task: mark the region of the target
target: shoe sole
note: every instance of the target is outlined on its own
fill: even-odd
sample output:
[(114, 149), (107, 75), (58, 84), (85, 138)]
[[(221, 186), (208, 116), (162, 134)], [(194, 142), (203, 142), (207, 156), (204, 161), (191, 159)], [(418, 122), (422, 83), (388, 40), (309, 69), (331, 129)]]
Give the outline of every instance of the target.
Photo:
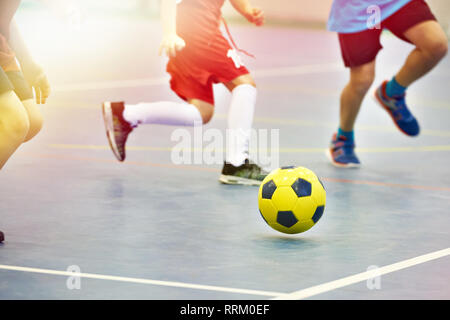
[(350, 163), (352, 164), (342, 164), (335, 161), (334, 160), (332, 156), (331, 151), (332, 150), (328, 149), (326, 150), (326, 154), (329, 160), (332, 165), (338, 168), (351, 169), (355, 169), (360, 168), (360, 164)]
[(119, 152), (117, 146), (114, 135), (114, 125), (111, 104), (110, 102), (104, 102), (102, 105), (102, 111), (106, 132), (106, 133), (109, 143), (111, 149), (114, 155), (120, 162), (124, 161), (125, 160), (121, 157)]
[(231, 185), (239, 185), (256, 186), (260, 186), (262, 182), (262, 181), (238, 177), (235, 176), (221, 175), (219, 179), (220, 182), (224, 184)]
[(375, 102), (376, 102), (388, 113), (395, 125), (398, 129), (400, 131), (404, 134), (410, 137), (414, 137), (418, 135), (412, 135), (404, 131), (397, 123), (390, 109), (385, 105), (381, 99), (378, 94), (378, 90), (379, 89), (375, 90), (373, 98), (374, 98)]

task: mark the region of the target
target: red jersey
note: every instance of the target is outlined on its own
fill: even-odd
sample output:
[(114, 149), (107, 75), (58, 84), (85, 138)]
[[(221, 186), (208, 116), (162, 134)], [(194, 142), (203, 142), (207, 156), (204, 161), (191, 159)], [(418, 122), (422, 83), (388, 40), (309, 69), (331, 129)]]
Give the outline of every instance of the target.
[(178, 2), (177, 11), (177, 34), (186, 41), (185, 48), (169, 59), (167, 70), (171, 77), (170, 83), (172, 90), (185, 100), (198, 99), (214, 105), (213, 83), (227, 83), (238, 77), (248, 73), (247, 69), (243, 66), (236, 52), (222, 34), (220, 29), (222, 18), (221, 8), (226, 0), (183, 0)]
[(181, 0), (177, 7), (177, 34), (182, 38), (188, 41), (192, 40), (195, 41), (208, 41), (213, 37), (221, 33), (220, 28), (222, 16), (221, 9), (225, 1), (226, 0)]

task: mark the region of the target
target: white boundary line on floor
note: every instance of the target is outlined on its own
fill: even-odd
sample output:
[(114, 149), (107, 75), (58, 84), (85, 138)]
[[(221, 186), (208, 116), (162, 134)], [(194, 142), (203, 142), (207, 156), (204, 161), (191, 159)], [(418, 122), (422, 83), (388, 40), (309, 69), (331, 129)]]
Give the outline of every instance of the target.
[(445, 249), (430, 253), (389, 265), (340, 279), (312, 287), (276, 297), (274, 300), (297, 300), (304, 299), (341, 288), (347, 286), (372, 279), (380, 276), (407, 268), (430, 261), (448, 256), (450, 255), (450, 248)]
[(275, 300), (295, 300), (304, 299), (360, 282), (375, 278), (385, 274), (391, 273), (430, 261), (445, 257), (450, 255), (450, 248), (448, 248), (427, 254), (375, 269), (319, 285), (290, 293), (284, 293), (267, 291), (244, 289), (205, 285), (192, 284), (188, 283), (155, 280), (115, 276), (85, 273), (76, 273), (67, 271), (63, 271), (5, 265), (0, 265), (0, 270), (5, 270), (23, 272), (44, 274), (61, 276), (114, 281), (161, 286), (174, 287), (190, 289), (205, 290), (250, 295), (264, 296), (271, 297)]
[[(101, 81), (97, 82), (79, 83), (55, 85), (52, 89), (56, 92), (67, 92), (91, 90), (109, 89), (116, 88), (128, 88), (145, 87), (163, 85), (168, 85), (170, 79), (167, 75), (163, 77), (155, 78), (147, 78), (127, 80)], [(326, 63), (322, 64), (303, 65), (290, 67), (280, 67), (256, 70), (252, 73), (257, 79), (275, 77), (291, 76), (300, 75), (335, 72), (345, 70), (344, 66), (340, 63)]]
[(105, 280), (123, 282), (140, 284), (173, 287), (190, 289), (205, 290), (240, 294), (264, 296), (274, 297), (275, 296), (282, 295), (283, 293), (267, 291), (244, 289), (224, 287), (218, 286), (202, 285), (187, 283), (146, 279), (115, 276), (86, 273), (77, 273), (73, 272), (36, 268), (23, 267), (7, 265), (0, 265), (0, 270), (5, 270), (52, 275), (70, 277), (76, 277), (90, 279)]

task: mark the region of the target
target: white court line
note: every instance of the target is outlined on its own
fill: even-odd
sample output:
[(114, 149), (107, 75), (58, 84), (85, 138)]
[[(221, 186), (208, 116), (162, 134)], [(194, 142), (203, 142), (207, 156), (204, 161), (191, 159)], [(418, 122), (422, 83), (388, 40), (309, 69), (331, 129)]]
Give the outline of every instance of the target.
[(290, 293), (284, 293), (267, 291), (233, 288), (176, 282), (124, 277), (85, 273), (78, 273), (63, 271), (5, 265), (0, 265), (0, 270), (5, 270), (34, 273), (54, 275), (70, 277), (75, 277), (114, 281), (143, 284), (183, 288), (224, 292), (251, 295), (255, 295), (273, 297), (274, 300), (298, 300), (307, 298), (330, 291), (387, 274), (450, 255), (450, 248), (434, 252), (396, 263), (376, 269), (340, 279), (316, 286)]
[(342, 63), (326, 63), (322, 64), (302, 65), (297, 66), (272, 68), (256, 70), (252, 72), (256, 78), (266, 78), (284, 76), (291, 76), (308, 74), (327, 73), (334, 72), (345, 71), (345, 68)]
[(145, 87), (161, 85), (168, 84), (170, 79), (169, 77), (163, 77), (159, 78), (146, 78), (130, 80), (105, 81), (97, 82), (90, 82), (67, 84), (61, 85), (57, 85), (53, 87), (53, 91), (58, 92), (67, 92), (80, 91), (95, 90), (117, 88), (128, 88)]
[[(166, 76), (165, 77), (155, 78), (147, 78), (128, 80), (106, 81), (81, 83), (67, 84), (54, 86), (52, 91), (63, 92), (93, 90), (117, 88), (126, 88), (147, 87), (152, 86), (165, 85), (169, 83), (170, 78)], [(343, 70), (344, 68), (341, 63), (327, 63), (323, 64), (304, 65), (289, 67), (283, 67), (263, 69), (252, 72), (257, 79), (284, 76), (289, 76), (309, 74), (334, 72)]]
[(192, 289), (225, 292), (250, 295), (267, 296), (272, 297), (282, 295), (283, 293), (267, 291), (233, 288), (217, 286), (202, 285), (178, 282), (164, 281), (136, 278), (104, 275), (85, 273), (76, 273), (72, 272), (55, 270), (35, 268), (24, 267), (5, 265), (0, 265), (0, 269), (12, 271), (26, 272), (61, 276), (70, 277), (76, 277), (93, 279), (114, 281), (132, 283), (152, 285), (183, 288)]
[(298, 300), (307, 298), (360, 282), (375, 278), (385, 274), (391, 273), (397, 271), (433, 260), (441, 258), (450, 255), (450, 248), (445, 249), (406, 260), (376, 269), (364, 272), (351, 276), (312, 287), (276, 297), (274, 300)]

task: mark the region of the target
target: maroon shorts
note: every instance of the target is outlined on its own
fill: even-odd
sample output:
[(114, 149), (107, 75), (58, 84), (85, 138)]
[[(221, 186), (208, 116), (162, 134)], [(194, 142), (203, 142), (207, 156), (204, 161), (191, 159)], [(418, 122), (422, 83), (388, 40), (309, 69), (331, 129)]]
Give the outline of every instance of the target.
[(436, 19), (428, 5), (424, 0), (412, 0), (398, 11), (383, 21), (380, 29), (372, 29), (355, 33), (338, 34), (343, 59), (346, 67), (355, 67), (363, 65), (374, 60), (379, 52), (382, 48), (380, 37), (383, 29), (388, 29), (396, 36), (405, 41), (410, 42), (404, 35), (407, 30), (416, 25), (422, 22)]

